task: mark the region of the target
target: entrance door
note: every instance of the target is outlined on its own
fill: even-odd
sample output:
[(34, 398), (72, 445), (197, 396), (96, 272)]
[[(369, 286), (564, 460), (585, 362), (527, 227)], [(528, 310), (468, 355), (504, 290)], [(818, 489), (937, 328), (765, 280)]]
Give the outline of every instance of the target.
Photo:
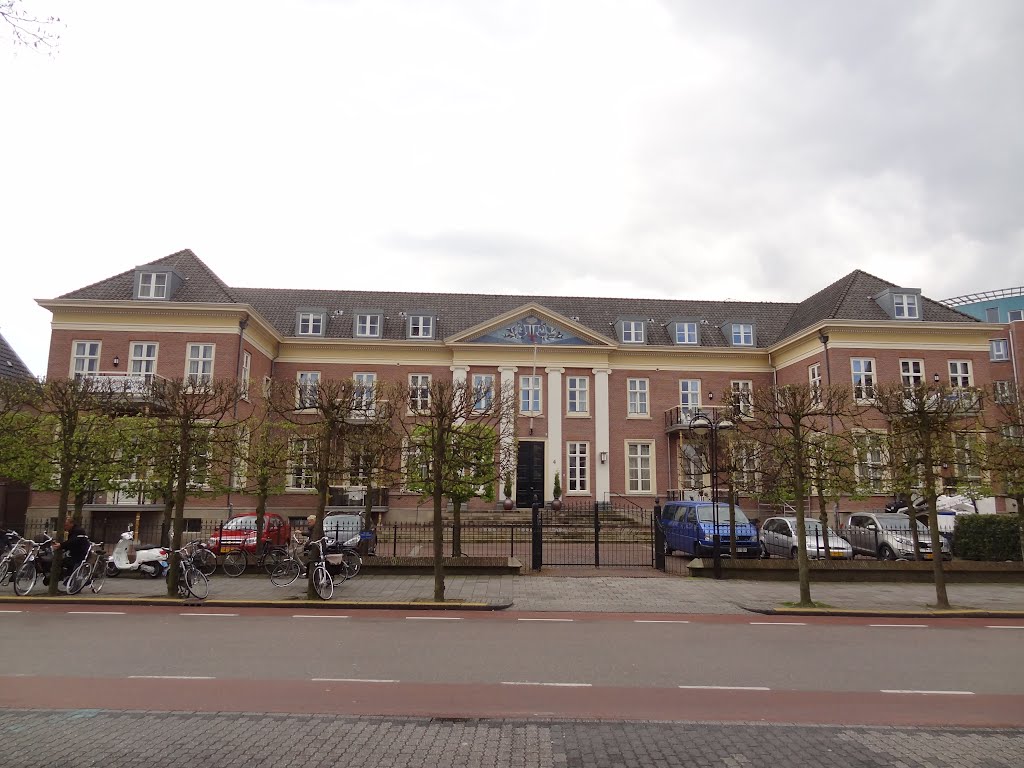
[(544, 490), (544, 443), (535, 441), (519, 441), (518, 446), (518, 454), (516, 484), (516, 507), (521, 508), (528, 508), (532, 505), (535, 495), (537, 501), (543, 505), (545, 497)]

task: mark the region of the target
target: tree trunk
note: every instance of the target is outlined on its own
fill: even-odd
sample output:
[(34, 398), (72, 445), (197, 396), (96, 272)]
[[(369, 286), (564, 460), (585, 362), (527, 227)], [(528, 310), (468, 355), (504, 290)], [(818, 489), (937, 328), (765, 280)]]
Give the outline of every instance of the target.
[(1018, 526), (1022, 559), (1024, 562), (1024, 494), (1013, 497), (1017, 506)]
[(729, 511), (729, 534), (730, 538), (729, 549), (730, 557), (734, 562), (737, 557), (736, 530), (736, 497), (730, 473), (730, 479), (727, 484), (727, 488)]
[(936, 594), (936, 607), (940, 609), (946, 609), (950, 608), (944, 576), (940, 534), (938, 524), (934, 471), (932, 463), (931, 443), (926, 440), (923, 447), (922, 456), (924, 471), (924, 490), (928, 508), (929, 529), (932, 548), (933, 570)]
[(461, 509), (462, 501), (453, 498), (453, 523), (452, 554), (453, 557), (462, 557), (463, 553), (461, 549)]
[[(797, 557), (800, 599), (799, 607), (813, 607), (814, 603), (811, 596), (809, 570), (806, 543), (805, 505), (805, 476), (803, 462), (803, 456), (797, 455), (794, 464), (795, 496), (798, 548)], [(801, 446), (804, 438), (798, 428), (793, 430), (794, 446)]]
[(177, 473), (174, 501), (174, 510), (170, 546), (171, 551), (167, 579), (167, 595), (172, 598), (177, 597), (179, 579), (178, 554), (176, 550), (180, 549), (183, 531), (184, 508), (187, 495), (187, 488), (189, 477), (189, 457), (192, 451), (191, 440), (191, 428), (182, 425), (179, 444), (181, 449)]
[[(323, 523), (329, 490), (329, 482), (325, 476), (324, 480), (317, 482), (322, 485), (318, 489), (318, 502), (316, 518), (316, 522), (309, 534), (310, 541), (317, 540), (323, 536)], [(314, 587), (313, 574), (313, 551), (311, 547), (309, 561), (307, 565), (307, 599), (312, 600), (319, 599)]]
[(257, 498), (256, 515), (256, 540), (257, 544), (256, 551), (256, 557), (259, 558), (263, 553), (265, 548), (264, 535), (267, 494), (265, 489), (261, 489)]
[(434, 482), (433, 497), (434, 506), (433, 527), (434, 584), (434, 602), (445, 602), (445, 588), (443, 558), (443, 526), (442, 505), (443, 497), (440, 477)]
[[(70, 492), (70, 473), (65, 473), (66, 477), (62, 475), (59, 495), (57, 528), (54, 532), (54, 540), (61, 539), (60, 532), (68, 515)], [(47, 595), (52, 596), (58, 595), (58, 587), (62, 570), (62, 564), (64, 553), (62, 549), (50, 549), (53, 554)]]
[(822, 527), (822, 542), (824, 549), (826, 559), (831, 560), (831, 550), (829, 538), (829, 524), (827, 506), (827, 500), (819, 483), (817, 495), (819, 506), (819, 521)]

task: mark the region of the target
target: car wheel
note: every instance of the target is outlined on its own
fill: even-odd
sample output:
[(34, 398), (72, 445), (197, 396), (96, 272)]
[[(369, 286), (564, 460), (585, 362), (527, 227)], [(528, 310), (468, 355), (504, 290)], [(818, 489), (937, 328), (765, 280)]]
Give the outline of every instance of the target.
[(896, 554), (892, 548), (888, 544), (883, 544), (879, 550), (879, 558), (885, 560), (896, 560)]
[(796, 560), (798, 557), (798, 551), (799, 553), (798, 547), (792, 547), (790, 553), (790, 558)]
[(667, 556), (671, 555), (675, 550), (670, 546), (669, 545), (667, 541), (664, 544), (664, 554)]

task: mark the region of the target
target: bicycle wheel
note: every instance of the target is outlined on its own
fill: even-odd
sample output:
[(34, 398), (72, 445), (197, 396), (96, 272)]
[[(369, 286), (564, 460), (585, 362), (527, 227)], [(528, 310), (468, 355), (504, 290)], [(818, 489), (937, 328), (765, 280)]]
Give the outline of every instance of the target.
[(217, 565), (216, 555), (210, 550), (202, 548), (198, 548), (193, 557), (193, 563), (197, 569), (205, 575), (210, 576), (215, 572)]
[(276, 569), (288, 556), (286, 551), (278, 548), (274, 548), (265, 553), (263, 564), (264, 568), (268, 574), (272, 574)]
[(345, 550), (342, 554), (342, 561), (347, 579), (354, 578), (359, 572), (362, 562), (360, 555), (355, 550)]
[(270, 577), (271, 582), (278, 587), (286, 587), (295, 582), (300, 572), (300, 567), (298, 562), (292, 558), (288, 558), (279, 564)]
[(236, 577), (241, 575), (245, 571), (247, 564), (247, 560), (246, 553), (242, 550), (233, 550), (225, 555), (222, 567), (225, 574), (231, 577)]
[(67, 594), (74, 595), (82, 591), (91, 576), (92, 568), (88, 561), (82, 561), (75, 569), (69, 577), (67, 581)]
[(7, 557), (3, 557), (5, 558), (0, 559), (0, 585), (3, 585), (6, 581), (10, 568), (10, 559)]
[(200, 600), (206, 599), (209, 594), (209, 582), (206, 575), (194, 567), (188, 567), (183, 574), (183, 580), (188, 591), (196, 598)]
[(106, 561), (101, 557), (97, 562), (94, 570), (90, 586), (93, 593), (99, 593), (103, 586), (107, 574)]
[(334, 588), (333, 580), (330, 574), (324, 565), (319, 564), (314, 567), (313, 576), (314, 589), (318, 596), (323, 600), (329, 600), (333, 596)]
[(23, 596), (29, 594), (36, 582), (37, 574), (34, 560), (30, 559), (26, 559), (15, 574), (14, 583), (14, 589), (16, 595)]

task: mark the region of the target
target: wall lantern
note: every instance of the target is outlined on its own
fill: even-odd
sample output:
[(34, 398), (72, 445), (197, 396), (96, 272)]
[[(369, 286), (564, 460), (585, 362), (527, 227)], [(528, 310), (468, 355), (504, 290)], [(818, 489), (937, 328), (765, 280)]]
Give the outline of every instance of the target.
[(120, 361), (118, 355), (114, 355), (112, 362), (113, 366), (116, 367), (118, 366)]
[(608, 459), (608, 452), (606, 451), (602, 451), (599, 455), (601, 465), (602, 464), (606, 464)]

